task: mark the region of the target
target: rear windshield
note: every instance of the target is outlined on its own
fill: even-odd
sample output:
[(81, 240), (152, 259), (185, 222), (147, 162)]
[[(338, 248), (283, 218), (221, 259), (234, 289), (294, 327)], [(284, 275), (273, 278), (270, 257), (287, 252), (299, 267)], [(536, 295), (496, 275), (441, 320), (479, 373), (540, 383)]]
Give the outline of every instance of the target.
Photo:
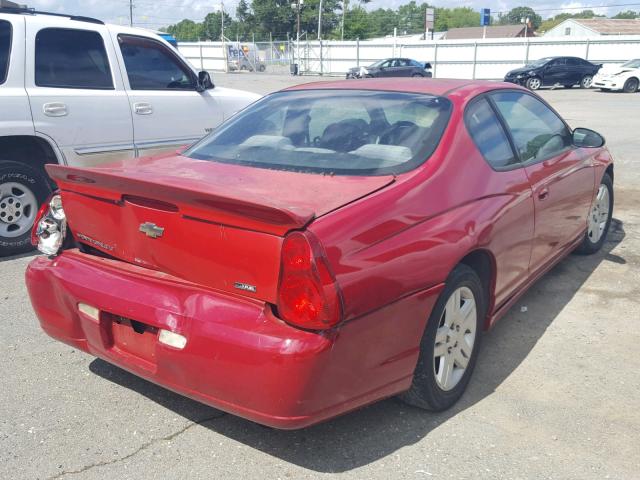
[(436, 149), (450, 116), (451, 102), (445, 98), (421, 94), (351, 90), (307, 90), (305, 91), (281, 92), (267, 96), (231, 119), (184, 154), (192, 158), (274, 169), (343, 175), (384, 175), (405, 172), (424, 162)]

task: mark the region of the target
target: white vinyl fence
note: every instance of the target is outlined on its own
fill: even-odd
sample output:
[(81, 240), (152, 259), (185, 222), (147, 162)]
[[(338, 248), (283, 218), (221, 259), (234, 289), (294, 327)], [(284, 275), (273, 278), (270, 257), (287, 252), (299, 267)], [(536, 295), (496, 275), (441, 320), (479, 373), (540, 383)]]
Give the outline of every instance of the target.
[[(368, 65), (378, 60), (390, 57), (405, 57), (432, 64), (435, 78), (501, 79), (507, 71), (521, 66), (530, 61), (549, 56), (577, 56), (596, 63), (611, 64), (620, 64), (632, 58), (640, 58), (640, 36), (606, 36), (582, 38), (534, 38), (416, 41), (409, 42), (391, 38), (381, 42), (359, 41), (312, 41), (290, 42), (285, 50), (287, 55), (278, 61), (298, 64), (300, 74), (313, 74), (343, 76), (348, 68)], [(220, 42), (179, 43), (179, 50), (198, 69), (223, 71), (227, 69), (224, 44)], [(267, 61), (267, 72), (271, 71)]]

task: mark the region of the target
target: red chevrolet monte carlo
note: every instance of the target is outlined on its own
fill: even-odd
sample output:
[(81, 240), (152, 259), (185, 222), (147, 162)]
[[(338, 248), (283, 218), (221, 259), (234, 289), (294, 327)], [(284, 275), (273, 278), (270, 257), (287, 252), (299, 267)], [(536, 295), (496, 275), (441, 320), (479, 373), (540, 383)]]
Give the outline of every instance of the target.
[(31, 300), (43, 329), (53, 337), (181, 394), (262, 424), (288, 429), (307, 426), (399, 393), (408, 403), (434, 411), (449, 408), (464, 392), (477, 359), (482, 330), (489, 328), (534, 281), (575, 248), (589, 254), (601, 248), (610, 225), (613, 203), (613, 163), (601, 136), (587, 129), (572, 129), (538, 96), (514, 85), (474, 81), (377, 80), (306, 84), (262, 98), (183, 153), (83, 169), (60, 166), (47, 166), (60, 189), (39, 213), (33, 240), (46, 255), (33, 259), (25, 273)]

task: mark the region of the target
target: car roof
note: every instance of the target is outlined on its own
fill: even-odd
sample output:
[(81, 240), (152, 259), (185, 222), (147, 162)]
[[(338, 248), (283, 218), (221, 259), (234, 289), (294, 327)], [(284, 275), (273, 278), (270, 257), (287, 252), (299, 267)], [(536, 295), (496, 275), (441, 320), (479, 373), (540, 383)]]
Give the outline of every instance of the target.
[(436, 96), (449, 96), (454, 93), (460, 96), (474, 96), (482, 92), (501, 88), (518, 89), (523, 88), (514, 84), (501, 82), (481, 80), (447, 79), (429, 79), (395, 78), (374, 78), (362, 80), (347, 80), (320, 82), (314, 82), (297, 85), (281, 90), (285, 91), (324, 90), (365, 90), (428, 94)]

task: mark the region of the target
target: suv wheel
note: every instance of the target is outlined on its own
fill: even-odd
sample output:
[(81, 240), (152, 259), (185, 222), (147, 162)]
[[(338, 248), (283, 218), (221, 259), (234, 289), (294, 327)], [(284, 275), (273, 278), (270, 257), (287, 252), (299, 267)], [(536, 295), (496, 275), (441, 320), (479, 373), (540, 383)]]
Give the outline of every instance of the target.
[(30, 240), (31, 229), (40, 204), (45, 201), (50, 192), (50, 188), (44, 176), (30, 166), (10, 161), (0, 161), (0, 256), (13, 255), (29, 251), (32, 247)]
[(580, 83), (580, 88), (586, 89), (591, 87), (592, 82), (593, 78), (591, 75), (585, 75), (582, 79)]
[(542, 83), (539, 77), (532, 77), (526, 80), (525, 87), (531, 90), (537, 90), (541, 87)]

